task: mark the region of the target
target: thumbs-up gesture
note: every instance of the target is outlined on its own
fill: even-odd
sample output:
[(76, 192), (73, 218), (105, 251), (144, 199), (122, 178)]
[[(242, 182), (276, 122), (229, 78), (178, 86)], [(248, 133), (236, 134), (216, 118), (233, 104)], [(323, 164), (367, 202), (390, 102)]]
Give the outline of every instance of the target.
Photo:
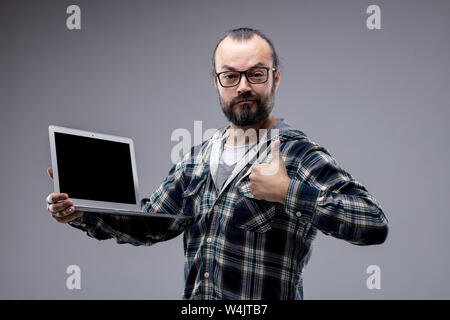
[(271, 163), (254, 164), (251, 173), (249, 177), (250, 181), (249, 186), (252, 193), (255, 199), (260, 199), (272, 202), (278, 202), (284, 205), (286, 197), (286, 194), (289, 186), (290, 180), (286, 170), (284, 161), (280, 154), (280, 140), (275, 140), (271, 145), (271, 149), (272, 159)]

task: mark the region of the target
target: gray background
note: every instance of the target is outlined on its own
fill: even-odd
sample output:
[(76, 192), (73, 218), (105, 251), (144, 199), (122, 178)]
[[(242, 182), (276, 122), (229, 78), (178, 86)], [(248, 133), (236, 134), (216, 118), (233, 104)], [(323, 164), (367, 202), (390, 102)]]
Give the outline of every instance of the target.
[[(210, 74), (211, 53), (219, 37), (230, 28), (244, 26), (259, 28), (272, 39), (281, 56), (282, 76), (274, 110), (275, 116), (287, 118), (288, 122), (328, 149), (342, 166), (367, 187), (381, 204), (390, 222), (390, 231), (387, 241), (381, 246), (359, 247), (319, 233), (304, 278), (305, 299), (387, 299), (450, 298), (449, 210), (447, 202), (449, 194), (449, 137), (450, 65), (450, 1), (442, 1), (170, 1), (2, 1), (0, 5), (0, 139), (1, 143), (0, 260), (0, 299), (37, 298), (86, 299), (97, 298), (180, 299), (183, 291), (183, 262), (182, 237), (150, 247), (119, 245), (113, 240), (99, 242), (68, 226), (55, 222), (46, 211), (44, 199), (52, 190), (52, 183), (45, 173), (50, 161), (47, 127), (53, 124), (130, 137), (135, 140), (141, 195), (147, 195), (157, 187), (171, 167), (170, 152), (176, 143), (169, 140), (175, 128), (193, 129), (194, 120), (202, 120), (204, 130), (226, 124)], [(69, 31), (66, 27), (66, 9), (69, 4), (79, 4), (82, 11), (82, 31)], [(66, 267), (72, 264), (81, 266), (81, 290), (66, 290)], [(371, 3), (381, 6), (381, 30), (366, 29), (366, 9)], [(366, 268), (373, 264), (381, 267), (381, 290), (368, 290)]]

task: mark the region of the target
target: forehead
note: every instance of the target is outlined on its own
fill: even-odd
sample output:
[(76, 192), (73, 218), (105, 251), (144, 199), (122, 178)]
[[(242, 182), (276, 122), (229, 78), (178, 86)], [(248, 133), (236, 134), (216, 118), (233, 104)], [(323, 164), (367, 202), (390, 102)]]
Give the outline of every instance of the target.
[(272, 66), (272, 51), (270, 46), (265, 40), (260, 37), (255, 35), (250, 39), (242, 41), (238, 40), (234, 40), (229, 37), (226, 38), (218, 45), (215, 58), (217, 71), (223, 71), (227, 69), (223, 66), (229, 66), (237, 70), (245, 70), (253, 66), (258, 63), (262, 63), (266, 66)]

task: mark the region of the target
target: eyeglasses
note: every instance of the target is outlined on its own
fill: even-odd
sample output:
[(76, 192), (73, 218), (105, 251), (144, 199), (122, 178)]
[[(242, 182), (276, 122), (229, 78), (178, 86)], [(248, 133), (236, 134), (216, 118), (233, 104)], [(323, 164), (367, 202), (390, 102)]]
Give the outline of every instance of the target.
[(222, 87), (232, 87), (238, 85), (240, 82), (242, 74), (244, 74), (248, 82), (252, 84), (258, 84), (265, 83), (268, 79), (269, 70), (275, 71), (278, 69), (271, 67), (258, 67), (256, 68), (252, 68), (245, 71), (228, 71), (217, 73), (216, 75)]

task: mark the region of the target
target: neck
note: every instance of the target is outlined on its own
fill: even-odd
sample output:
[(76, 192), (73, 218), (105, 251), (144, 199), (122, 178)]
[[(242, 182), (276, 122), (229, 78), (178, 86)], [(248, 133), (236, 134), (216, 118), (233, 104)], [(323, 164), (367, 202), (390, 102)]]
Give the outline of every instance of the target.
[(263, 129), (267, 130), (273, 126), (278, 120), (271, 114), (266, 118), (266, 119), (256, 124), (248, 126), (237, 126), (230, 122), (229, 134), (226, 143), (227, 145), (236, 146), (244, 145), (252, 142), (256, 142), (257, 139), (262, 132), (259, 131)]

